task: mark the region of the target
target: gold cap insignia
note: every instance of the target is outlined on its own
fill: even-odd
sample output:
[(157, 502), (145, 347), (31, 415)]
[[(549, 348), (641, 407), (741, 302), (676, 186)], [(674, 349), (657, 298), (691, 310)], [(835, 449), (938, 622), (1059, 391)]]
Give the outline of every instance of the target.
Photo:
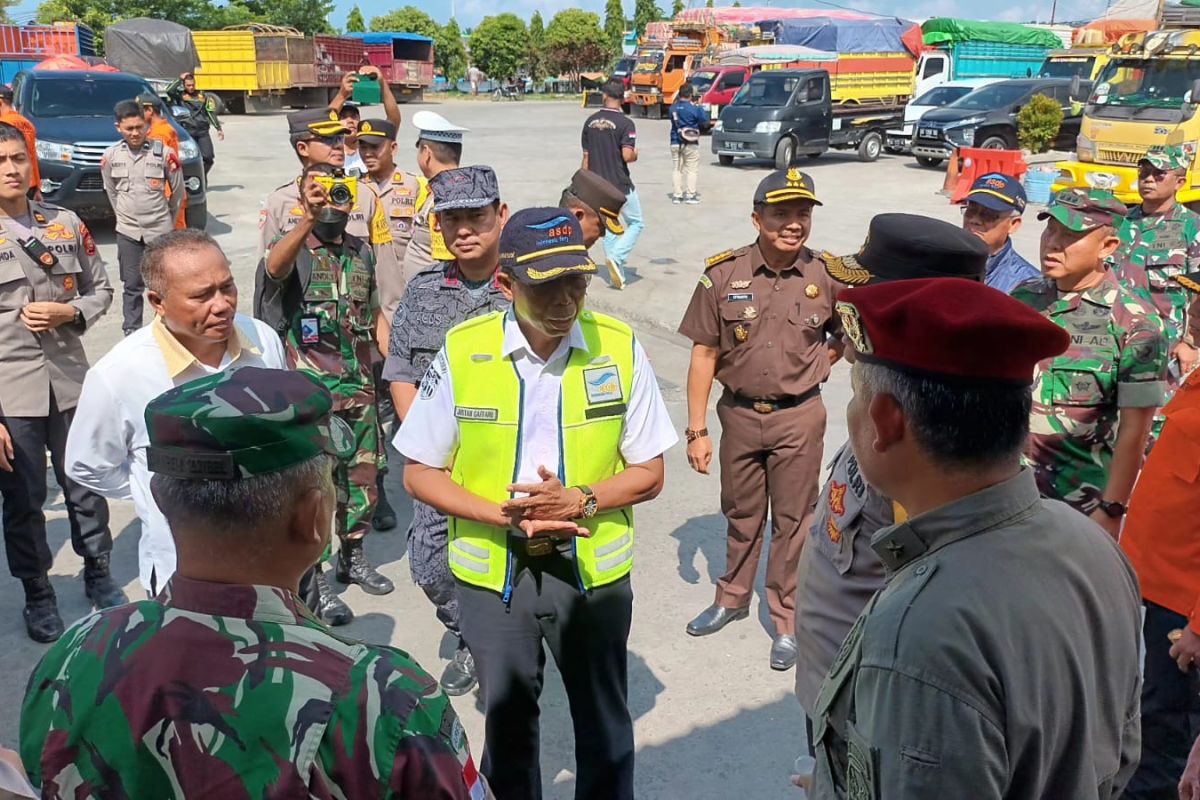
[(360, 127), (360, 132), (365, 133), (370, 133), (373, 129), (370, 122), (363, 122)]
[(791, 168), (786, 172), (786, 177), (789, 182), (801, 182), (801, 175), (799, 170), (795, 168)]
[(333, 110), (330, 110), (328, 118), (331, 121), (337, 122), (339, 119), (337, 111)]
[(835, 256), (825, 252), (822, 257), (825, 263), (827, 272), (834, 280), (850, 286), (867, 284), (873, 275), (866, 268), (862, 267), (854, 256)]
[(866, 354), (872, 354), (873, 348), (865, 331), (858, 309), (850, 302), (841, 301), (836, 304), (836, 309), (841, 317), (843, 328), (847, 337), (859, 353)]

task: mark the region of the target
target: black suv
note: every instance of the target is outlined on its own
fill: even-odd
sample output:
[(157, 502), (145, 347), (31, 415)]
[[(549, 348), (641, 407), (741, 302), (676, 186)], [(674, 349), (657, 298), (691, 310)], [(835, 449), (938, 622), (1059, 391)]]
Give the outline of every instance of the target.
[[(1056, 100), (1063, 109), (1064, 118), (1053, 149), (1074, 150), (1082, 116), (1082, 103), (1072, 103), (1072, 79), (1035, 78), (1002, 81), (979, 88), (945, 107), (928, 111), (918, 122), (912, 152), (923, 165), (938, 162), (952, 155), (955, 147), (977, 147), (993, 149), (1018, 149), (1017, 130), (1017, 113), (1036, 95), (1041, 94)], [(1085, 99), (1090, 92), (1090, 84), (1084, 82), (1077, 89), (1077, 97)]]
[[(141, 93), (155, 93), (148, 82), (133, 74), (89, 71), (23, 71), (13, 79), (14, 105), (37, 129), (37, 155), (42, 179), (40, 187), (45, 201), (73, 210), (85, 219), (112, 218), (113, 212), (102, 183), (100, 163), (103, 152), (120, 138), (114, 125), (113, 108), (118, 101), (133, 99)], [(180, 138), (180, 152), (188, 198), (186, 213), (188, 227), (204, 229), (207, 219), (205, 175), (198, 146), (182, 126), (168, 115)]]

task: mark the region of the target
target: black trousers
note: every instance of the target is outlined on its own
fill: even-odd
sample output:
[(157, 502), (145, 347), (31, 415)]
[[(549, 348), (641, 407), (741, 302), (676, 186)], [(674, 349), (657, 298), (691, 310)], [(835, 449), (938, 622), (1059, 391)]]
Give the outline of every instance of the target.
[(14, 578), (27, 579), (45, 575), (54, 563), (47, 541), (46, 524), (43, 508), (47, 497), (46, 452), (48, 448), (56, 478), (65, 495), (73, 548), (80, 557), (92, 558), (112, 552), (112, 539), (109, 527), (109, 510), (105, 499), (67, 478), (64, 471), (64, 450), (73, 410), (59, 411), (52, 393), (50, 413), (45, 417), (2, 417), (0, 421), (8, 430), (13, 442), (14, 472), (0, 471), (0, 496), (3, 500), (3, 534), (9, 570)]
[(143, 322), (144, 294), (145, 287), (140, 271), (140, 267), (145, 247), (145, 240), (135, 240), (117, 232), (118, 263), (122, 287), (123, 332), (127, 334), (142, 327)]
[(519, 557), (514, 566), (514, 589), (508, 609), (497, 593), (459, 582), (462, 635), (475, 660), (486, 712), (485, 739), (481, 768), (498, 800), (539, 800), (542, 796), (539, 736), (539, 697), (542, 689), (545, 660), (544, 640), (563, 677), (574, 729), (576, 760), (576, 800), (631, 800), (634, 796), (634, 743), (631, 717), (628, 709), (627, 642), (631, 621), (633, 596), (629, 576), (583, 595), (578, 588), (572, 559), (554, 553), (545, 557)]
[(1173, 630), (1184, 628), (1189, 623), (1185, 616), (1147, 601), (1145, 605), (1146, 613), (1143, 629), (1146, 651), (1141, 702), (1142, 746), (1140, 763), (1123, 796), (1124, 800), (1174, 800), (1178, 795), (1177, 787), (1186, 764), (1190, 749), (1200, 730), (1200, 666), (1195, 665), (1185, 675), (1169, 655), (1170, 645), (1168, 634)]
[(215, 160), (215, 152), (210, 131), (206, 130), (201, 133), (193, 133), (192, 136), (196, 143), (200, 151), (203, 163), (204, 170), (206, 177)]

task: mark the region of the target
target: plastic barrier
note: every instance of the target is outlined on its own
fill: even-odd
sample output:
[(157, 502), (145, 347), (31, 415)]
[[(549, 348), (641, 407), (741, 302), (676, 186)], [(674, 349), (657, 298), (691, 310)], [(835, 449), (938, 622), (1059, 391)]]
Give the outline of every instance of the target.
[(995, 172), (1010, 176), (1020, 181), (1028, 169), (1021, 151), (977, 148), (959, 148), (960, 169), (957, 184), (951, 198), (951, 203), (958, 204), (963, 200), (978, 177)]

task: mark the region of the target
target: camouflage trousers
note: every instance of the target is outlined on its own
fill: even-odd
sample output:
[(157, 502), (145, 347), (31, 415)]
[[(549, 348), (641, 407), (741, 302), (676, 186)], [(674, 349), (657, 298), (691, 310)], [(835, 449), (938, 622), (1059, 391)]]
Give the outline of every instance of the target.
[(414, 583), (421, 587), (428, 598), (435, 606), (437, 618), (450, 632), (460, 636), (459, 621), (459, 601), (457, 585), (449, 568), (448, 553), (448, 527), (446, 517), (434, 508), (418, 500), (413, 500), (413, 519), (407, 534), (410, 570)]
[[(333, 414), (341, 418), (352, 430), (356, 445), (356, 451), (340, 464), (336, 472), (338, 504), (336, 523), (338, 540), (362, 539), (370, 529), (378, 498), (377, 474), (385, 458), (382, 450), (376, 405), (372, 403), (335, 410)], [(330, 559), (333, 549), (330, 545), (320, 560), (325, 563)]]

